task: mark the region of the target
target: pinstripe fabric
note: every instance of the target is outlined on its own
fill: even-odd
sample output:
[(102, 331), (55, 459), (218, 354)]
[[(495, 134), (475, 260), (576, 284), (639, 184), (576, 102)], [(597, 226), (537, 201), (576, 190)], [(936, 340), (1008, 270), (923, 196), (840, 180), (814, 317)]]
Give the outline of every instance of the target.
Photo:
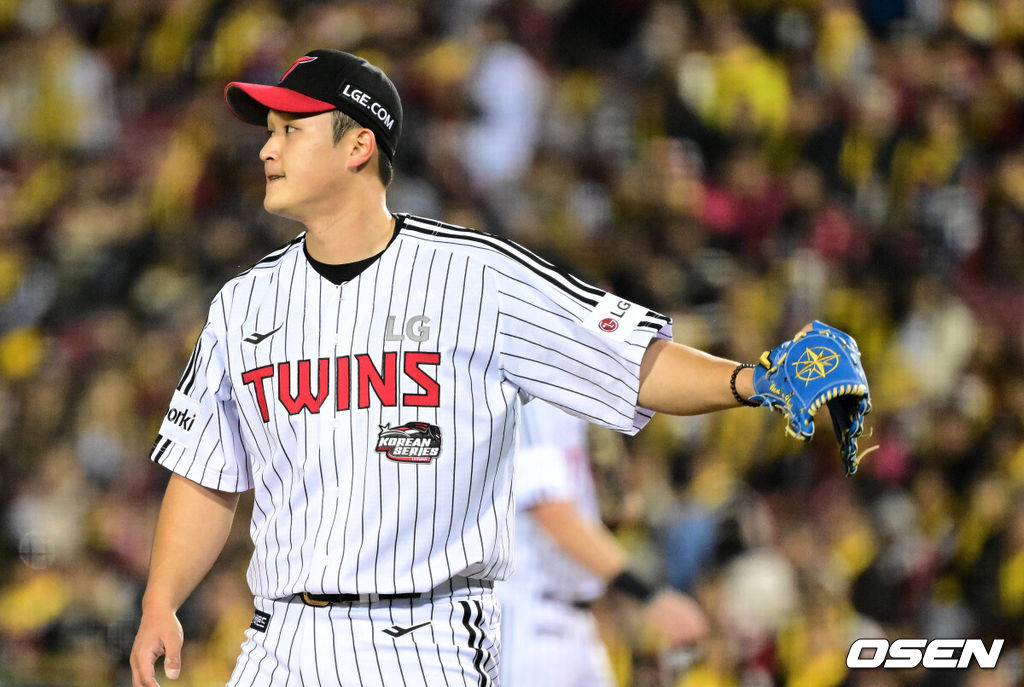
[(530, 401), (522, 409), (520, 447), (515, 457), (516, 471), (513, 490), (516, 504), (515, 572), (501, 588), (513, 587), (531, 591), (539, 596), (547, 596), (569, 601), (590, 601), (604, 593), (604, 583), (566, 554), (530, 515), (529, 508), (540, 503), (556, 501), (571, 502), (582, 518), (595, 523), (601, 523), (599, 508), (589, 460), (586, 422), (553, 408), (543, 401)]
[[(206, 486), (227, 491), (256, 490), (250, 533), (255, 547), (247, 578), (255, 596), (274, 600), (298, 593), (399, 593), (428, 591), (453, 575), (502, 580), (511, 566), (512, 517), (511, 478), (521, 397), (538, 396), (599, 424), (632, 433), (645, 424), (651, 413), (635, 407), (640, 359), (652, 336), (670, 337), (670, 320), (648, 310), (621, 339), (584, 325), (605, 294), (562, 272), (512, 242), (423, 218), (399, 216), (399, 234), (382, 256), (358, 276), (340, 287), (322, 278), (306, 260), (301, 236), (225, 285), (213, 300), (208, 318), (151, 454), (158, 463)], [(415, 462), (378, 450), (384, 428), (405, 427), (412, 422), (435, 426), (440, 435), (440, 452)]]
[(567, 555), (530, 514), (530, 507), (547, 502), (570, 502), (586, 520), (601, 522), (589, 461), (586, 422), (551, 407), (546, 402), (534, 400), (524, 406), (521, 417), (521, 442), (517, 453), (514, 489), (516, 505), (515, 573), (495, 588), (503, 609), (502, 633), (505, 640), (501, 669), (503, 687), (609, 687), (613, 684), (606, 649), (600, 641), (592, 613), (572, 606), (572, 602), (591, 601), (603, 592), (605, 583)]
[[(501, 616), (499, 606), (492, 593), (463, 590), (450, 595), (421, 600), (399, 600), (371, 603), (347, 603), (319, 608), (306, 606), (296, 599), (256, 599), (256, 609), (271, 615), (265, 633), (249, 628), (228, 687), (379, 687), (397, 685), (412, 687), (497, 687)], [(387, 633), (413, 629), (396, 637)]]
[(541, 603), (534, 597), (512, 593), (501, 593), (502, 621), (501, 687), (613, 687), (615, 683), (607, 651), (601, 641), (593, 614), (587, 611), (556, 605), (549, 602)]

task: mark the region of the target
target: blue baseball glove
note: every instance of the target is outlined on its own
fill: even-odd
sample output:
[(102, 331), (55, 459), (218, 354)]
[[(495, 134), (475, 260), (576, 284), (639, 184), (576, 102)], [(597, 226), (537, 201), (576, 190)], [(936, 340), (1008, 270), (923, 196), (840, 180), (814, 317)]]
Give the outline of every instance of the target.
[(846, 475), (855, 473), (861, 460), (871, 449), (858, 453), (857, 442), (863, 430), (864, 417), (871, 409), (870, 394), (858, 347), (852, 336), (819, 321), (814, 321), (811, 330), (764, 353), (754, 371), (754, 386), (756, 394), (749, 400), (781, 412), (788, 419), (787, 434), (808, 442), (814, 434), (814, 416), (822, 405), (828, 406), (839, 445)]

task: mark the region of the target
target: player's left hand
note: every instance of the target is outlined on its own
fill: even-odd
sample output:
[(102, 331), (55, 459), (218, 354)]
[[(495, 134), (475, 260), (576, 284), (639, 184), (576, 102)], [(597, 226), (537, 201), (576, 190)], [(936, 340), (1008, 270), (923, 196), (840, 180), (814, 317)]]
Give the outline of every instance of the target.
[(804, 441), (810, 440), (814, 433), (814, 415), (823, 404), (828, 407), (839, 446), (844, 469), (847, 475), (855, 473), (861, 459), (869, 450), (858, 452), (857, 442), (863, 430), (864, 416), (871, 411), (870, 393), (857, 344), (851, 335), (816, 320), (801, 330), (795, 337), (764, 353), (754, 371), (753, 382), (756, 395), (749, 400), (781, 412), (788, 420), (786, 430), (788, 434)]
[(692, 598), (670, 589), (662, 589), (644, 606), (644, 621), (657, 631), (668, 645), (672, 648), (697, 644), (707, 635), (708, 627), (705, 615), (700, 607)]

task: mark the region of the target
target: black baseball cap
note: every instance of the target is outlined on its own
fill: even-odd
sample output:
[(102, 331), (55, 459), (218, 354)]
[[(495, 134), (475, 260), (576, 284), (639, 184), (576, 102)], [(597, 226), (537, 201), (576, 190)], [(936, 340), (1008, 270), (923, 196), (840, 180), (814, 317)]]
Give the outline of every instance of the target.
[(337, 109), (349, 116), (362, 126), (374, 132), (378, 146), (389, 159), (393, 161), (402, 127), (402, 105), (396, 87), (381, 70), (364, 59), (339, 50), (317, 49), (296, 60), (275, 85), (232, 82), (226, 86), (224, 94), (226, 103), (235, 116), (247, 123), (266, 127), (268, 110), (272, 109), (293, 114), (315, 114)]

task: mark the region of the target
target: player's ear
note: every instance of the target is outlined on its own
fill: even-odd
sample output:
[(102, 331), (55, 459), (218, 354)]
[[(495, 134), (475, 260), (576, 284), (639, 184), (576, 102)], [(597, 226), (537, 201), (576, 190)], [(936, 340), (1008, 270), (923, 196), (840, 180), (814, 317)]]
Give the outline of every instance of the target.
[(377, 148), (374, 134), (368, 128), (363, 128), (358, 130), (352, 142), (349, 152), (348, 164), (351, 169), (360, 169), (370, 162)]

